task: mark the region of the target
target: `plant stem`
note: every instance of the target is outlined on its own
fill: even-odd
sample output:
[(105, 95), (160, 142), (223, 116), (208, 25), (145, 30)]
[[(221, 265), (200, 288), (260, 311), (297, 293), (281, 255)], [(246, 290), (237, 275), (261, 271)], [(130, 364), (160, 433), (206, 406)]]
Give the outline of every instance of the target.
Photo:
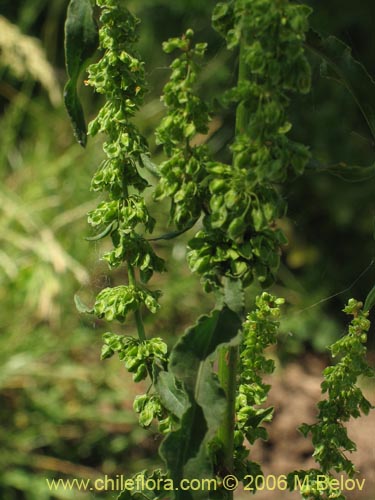
[(219, 368), (218, 372), (219, 380), (226, 394), (227, 402), (224, 421), (219, 430), (218, 435), (223, 444), (223, 465), (226, 472), (233, 473), (233, 456), (234, 434), (235, 412), (235, 405), (237, 382), (238, 348), (237, 345), (236, 347), (222, 348), (219, 354)]
[[(137, 309), (134, 313), (136, 323), (137, 327), (138, 336), (140, 340), (141, 341), (145, 341), (146, 337), (143, 323), (140, 309)], [(135, 277), (134, 268), (130, 265), (128, 263), (128, 272), (129, 284), (133, 286), (136, 286), (136, 281)]]
[[(224, 421), (219, 429), (218, 436), (222, 443), (223, 447), (223, 460), (222, 464), (226, 471), (233, 473), (234, 436), (235, 418), (235, 405), (237, 389), (237, 377), (239, 354), (238, 346), (226, 348), (221, 349), (219, 356), (219, 365), (218, 372), (219, 380), (226, 394), (227, 401)], [(236, 112), (236, 135), (245, 133), (247, 122), (246, 110), (243, 103), (239, 103)], [(244, 46), (245, 42), (242, 40), (240, 45), (239, 58), (238, 82), (246, 80), (246, 66), (243, 55)], [(233, 499), (233, 492), (229, 492), (228, 497), (229, 500)], [(234, 156), (233, 165), (237, 162)], [(243, 311), (235, 311), (240, 314)]]
[[(236, 117), (235, 128), (236, 136), (245, 132), (247, 124), (247, 120), (246, 111), (244, 103), (240, 102), (237, 107), (236, 113)], [(246, 66), (244, 58), (244, 48), (246, 42), (242, 41), (240, 46), (239, 55), (238, 83), (240, 83), (247, 80), (247, 75)], [(235, 163), (235, 157), (234, 160)]]

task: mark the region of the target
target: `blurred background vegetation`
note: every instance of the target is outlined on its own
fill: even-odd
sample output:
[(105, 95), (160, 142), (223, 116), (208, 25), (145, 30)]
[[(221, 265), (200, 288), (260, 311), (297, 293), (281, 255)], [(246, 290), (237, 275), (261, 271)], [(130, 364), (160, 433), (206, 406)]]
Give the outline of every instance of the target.
[[(4, 500), (66, 498), (97, 498), (60, 491), (53, 494), (46, 490), (45, 477), (98, 477), (98, 473), (129, 475), (150, 463), (150, 457), (155, 457), (160, 437), (150, 430), (149, 434), (138, 428), (131, 406), (132, 398), (141, 389), (134, 387), (124, 369), (115, 359), (100, 363), (101, 335), (108, 326), (79, 315), (72, 300), (75, 292), (88, 302), (109, 282), (122, 282), (122, 271), (111, 275), (99, 259), (104, 247), (84, 240), (89, 234), (85, 215), (98, 202), (88, 188), (101, 154), (100, 137), (84, 150), (75, 142), (61, 98), (65, 77), (63, 54), (63, 27), (68, 0), (0, 0), (0, 361), (0, 498)], [(302, 178), (291, 182), (284, 190), (289, 203), (289, 218), (282, 223), (290, 242), (283, 256), (279, 280), (272, 291), (288, 299), (279, 354), (282, 362), (314, 352), (326, 356), (326, 346), (342, 333), (346, 319), (340, 310), (351, 295), (362, 300), (375, 282), (374, 245), (373, 235), (375, 212), (374, 179), (351, 184), (311, 166)], [(168, 75), (169, 58), (161, 52), (161, 41), (180, 34), (188, 27), (193, 27), (198, 40), (209, 41), (209, 54), (202, 72), (200, 91), (213, 105), (215, 112), (209, 136), (210, 149), (223, 161), (229, 159), (228, 147), (233, 135), (234, 110), (223, 110), (217, 97), (236, 80), (236, 61), (210, 26), (210, 13), (215, 3), (198, 0), (129, 0), (126, 5), (142, 19), (139, 49), (146, 63), (150, 91), (136, 121), (148, 138), (156, 163), (161, 160), (161, 152), (155, 145), (153, 131), (164, 111), (159, 97)], [(320, 77), (318, 61), (311, 59), (315, 71), (312, 93), (295, 101), (292, 107), (293, 137), (311, 146), (314, 158), (324, 165), (341, 162), (358, 165), (374, 164), (374, 143), (354, 102), (344, 88)], [(163, 291), (161, 312), (154, 318), (145, 317), (149, 334), (163, 336), (171, 343), (202, 312), (212, 306), (212, 298), (203, 296), (198, 279), (189, 275), (185, 261), (186, 236), (159, 246), (159, 251), (167, 260), (169, 273), (153, 280)], [(365, 64), (370, 74), (375, 75), (374, 57), (375, 49), (373, 0), (354, 2), (348, 0), (314, 1), (313, 23), (323, 32), (337, 35), (352, 47), (354, 56)], [(160, 231), (167, 230), (167, 206), (149, 201)], [(88, 117), (93, 117), (99, 105), (98, 98), (82, 85), (81, 91)], [(132, 324), (125, 327), (113, 326), (114, 330), (132, 334)], [(249, 307), (256, 290), (249, 290)]]

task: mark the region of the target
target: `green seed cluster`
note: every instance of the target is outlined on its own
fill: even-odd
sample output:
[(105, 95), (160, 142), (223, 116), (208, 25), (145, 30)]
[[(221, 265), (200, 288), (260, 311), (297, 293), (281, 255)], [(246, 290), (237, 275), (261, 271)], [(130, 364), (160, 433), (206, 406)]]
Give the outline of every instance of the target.
[(103, 335), (104, 344), (102, 350), (102, 359), (106, 359), (112, 356), (117, 352), (120, 360), (124, 362), (126, 368), (129, 372), (134, 373), (133, 379), (138, 382), (146, 378), (147, 374), (152, 372), (154, 362), (159, 366), (165, 366), (167, 359), (167, 345), (159, 338), (155, 338), (143, 341), (141, 341), (133, 337), (119, 335), (112, 333), (107, 333)]
[(308, 92), (310, 85), (310, 69), (304, 54), (303, 44), (308, 26), (307, 19), (310, 11), (307, 7), (291, 4), (286, 0), (271, 2), (267, 0), (235, 0), (225, 3), (219, 3), (214, 10), (213, 19), (214, 27), (226, 38), (229, 50), (240, 46), (238, 85), (227, 93), (225, 101), (237, 104), (236, 138), (232, 146), (233, 167), (210, 161), (207, 165), (207, 196), (209, 206), (203, 222), (204, 229), (190, 243), (191, 251), (188, 257), (191, 269), (202, 274), (208, 289), (220, 286), (222, 275), (241, 280), (246, 287), (255, 277), (265, 287), (272, 283), (279, 264), (280, 247), (287, 241), (280, 230), (275, 228), (275, 221), (284, 215), (286, 206), (275, 184), (286, 180), (289, 173), (301, 174), (309, 157), (307, 148), (290, 140), (287, 135), (291, 127), (286, 115), (290, 92)]
[[(164, 271), (164, 262), (154, 252), (148, 240), (143, 236), (142, 232), (152, 233), (155, 221), (148, 211), (144, 198), (141, 194), (148, 184), (139, 171), (150, 163), (148, 148), (145, 140), (131, 121), (142, 102), (146, 86), (143, 65), (134, 50), (134, 43), (138, 40), (137, 29), (138, 21), (122, 4), (121, 0), (97, 0), (97, 5), (102, 8), (99, 33), (100, 47), (104, 53), (99, 62), (90, 66), (88, 84), (105, 97), (105, 103), (94, 120), (89, 124), (89, 134), (105, 133), (108, 138), (102, 147), (106, 156), (92, 179), (92, 190), (107, 193), (107, 198), (88, 214), (88, 221), (98, 235), (89, 239), (100, 239), (110, 234), (114, 247), (102, 256), (112, 270), (125, 263), (128, 269), (129, 284), (103, 289), (97, 296), (92, 312), (99, 318), (124, 322), (130, 313), (135, 313), (138, 331), (140, 339), (105, 333), (102, 359), (110, 357), (116, 352), (136, 382), (153, 377), (154, 366), (165, 367), (167, 360), (167, 346), (159, 337), (146, 341), (139, 309), (144, 305), (152, 314), (158, 310), (160, 291), (152, 291), (145, 286), (155, 271)], [(157, 396), (148, 393), (137, 397), (134, 406), (140, 417), (141, 426), (149, 426), (154, 417), (161, 420), (160, 426), (168, 427), (168, 417)], [(136, 270), (138, 270), (141, 284), (136, 279)]]
[(101, 227), (111, 225), (113, 229), (118, 229), (120, 222), (122, 231), (130, 233), (135, 229), (138, 224), (144, 224), (148, 231), (152, 232), (155, 221), (150, 215), (147, 210), (144, 199), (138, 195), (134, 194), (124, 198), (101, 202), (96, 209), (89, 212), (88, 217), (89, 224), (93, 227)]
[(103, 147), (107, 157), (102, 163), (94, 177), (92, 185), (93, 189), (99, 191), (106, 190), (114, 197), (123, 197), (130, 186), (134, 186), (141, 191), (149, 184), (139, 173), (139, 167), (143, 166), (141, 154), (147, 152), (147, 146), (144, 139), (130, 120), (134, 115), (142, 102), (145, 89), (145, 82), (143, 62), (139, 60), (133, 51), (133, 45), (137, 40), (137, 30), (138, 20), (128, 11), (122, 7), (120, 0), (97, 0), (97, 4), (103, 9), (100, 19), (101, 27), (99, 32), (100, 48), (104, 50), (103, 56), (98, 63), (91, 65), (88, 70), (89, 75), (88, 84), (94, 87), (95, 91), (105, 96), (106, 102), (99, 112), (97, 117), (89, 124), (89, 135), (95, 135), (99, 132), (107, 134), (108, 138)]
[(349, 328), (348, 334), (333, 344), (330, 348), (333, 356), (341, 358), (337, 364), (324, 369), (324, 380), (322, 384), (322, 392), (328, 394), (328, 399), (319, 402), (318, 422), (312, 425), (302, 425), (301, 430), (304, 434), (311, 433), (313, 442), (316, 447), (314, 456), (324, 472), (333, 468), (337, 471), (344, 471), (351, 475), (355, 472), (352, 462), (345, 456), (344, 451), (355, 451), (355, 445), (348, 437), (343, 422), (347, 422), (351, 417), (358, 418), (361, 413), (368, 414), (373, 405), (364, 397), (361, 390), (356, 384), (359, 376), (374, 376), (374, 372), (368, 365), (366, 361), (366, 350), (367, 333), (370, 326), (370, 322), (367, 317), (369, 312), (362, 312), (362, 303), (351, 299), (343, 311), (354, 316)]
[(287, 117), (287, 109), (289, 102), (288, 94), (292, 92), (307, 93), (310, 89), (311, 70), (304, 53), (303, 43), (308, 26), (308, 17), (311, 11), (307, 6), (293, 4), (286, 0), (271, 1), (267, 0), (235, 0), (227, 3), (219, 3), (214, 11), (213, 18), (214, 26), (225, 36), (229, 50), (241, 45), (240, 57), (241, 61), (240, 76), (237, 86), (227, 93), (227, 101), (236, 103), (244, 116), (238, 126), (238, 133), (232, 148), (234, 153), (235, 165), (238, 169), (244, 168), (249, 171), (250, 181), (262, 187), (266, 182), (284, 182), (290, 173), (301, 174), (309, 157), (308, 148), (291, 140), (286, 135), (293, 128)]
[(192, 146), (191, 141), (197, 133), (206, 133), (209, 119), (207, 106), (194, 92), (198, 74), (197, 60), (203, 57), (206, 47), (206, 43), (200, 43), (192, 46), (193, 31), (189, 29), (181, 38), (172, 38), (163, 44), (163, 49), (167, 54), (178, 48), (182, 54), (174, 60), (171, 65), (172, 72), (169, 80), (164, 89), (164, 94), (162, 98), (167, 108), (167, 114), (156, 131), (157, 142), (162, 145), (168, 159), (160, 165), (160, 181), (155, 192), (155, 199), (170, 197), (172, 202), (170, 218), (178, 228), (182, 228), (200, 216), (205, 201), (207, 189), (206, 183), (208, 154), (206, 146)]
[(171, 432), (175, 419), (164, 407), (158, 394), (149, 394), (145, 394), (136, 396), (133, 406), (135, 412), (139, 414), (139, 423), (143, 428), (148, 428), (154, 420), (158, 421), (158, 431), (164, 434)]
[(297, 476), (301, 485), (300, 492), (303, 499), (310, 500), (346, 500), (346, 498), (338, 487), (337, 484), (337, 479), (333, 476), (329, 474), (323, 474), (319, 469), (312, 469), (308, 471), (303, 470), (294, 472), (293, 476), (288, 476), (288, 483), (291, 490), (292, 490)]
[[(129, 372), (133, 374), (133, 381), (139, 382), (145, 379), (149, 376), (153, 377), (153, 373), (155, 369), (165, 369), (167, 364), (168, 357), (167, 346), (161, 338), (155, 338), (141, 341), (133, 337), (127, 336), (123, 336), (112, 333), (105, 333), (103, 336), (104, 344), (102, 350), (102, 359), (106, 359), (112, 357), (116, 352), (120, 360), (124, 362), (125, 367)], [(162, 404), (158, 394), (149, 390), (146, 394), (137, 395), (133, 405), (134, 409), (139, 415), (139, 422), (141, 426), (146, 428), (150, 426), (155, 418), (158, 422), (159, 431), (163, 433), (169, 432), (173, 423), (173, 417), (167, 411)]]
[(153, 312), (157, 309), (156, 300), (159, 294), (148, 290), (144, 287), (136, 285), (133, 268), (139, 269), (141, 282), (145, 283), (150, 279), (154, 271), (164, 271), (164, 262), (155, 252), (140, 230), (152, 232), (155, 221), (150, 215), (143, 198), (139, 194), (149, 185), (140, 173), (149, 154), (146, 142), (131, 120), (142, 102), (145, 89), (145, 82), (143, 62), (138, 59), (133, 47), (138, 38), (137, 31), (138, 20), (123, 6), (121, 0), (97, 0), (97, 5), (102, 8), (99, 33), (100, 47), (104, 52), (99, 62), (90, 66), (88, 84), (105, 97), (105, 103), (94, 120), (89, 124), (89, 134), (93, 136), (99, 132), (107, 135), (103, 148), (106, 156), (100, 165), (92, 180), (92, 190), (108, 192), (108, 200), (101, 202), (96, 209), (89, 213), (88, 221), (98, 234), (97, 239), (110, 235), (114, 247), (102, 257), (112, 269), (126, 263), (132, 277), (128, 287), (119, 287), (103, 290), (96, 300), (94, 311), (99, 317), (104, 317), (108, 320), (116, 319), (123, 321), (129, 311), (139, 309), (143, 303)]
[(247, 461), (248, 451), (244, 446), (245, 438), (252, 444), (259, 438), (267, 440), (267, 430), (261, 426), (262, 422), (272, 420), (273, 407), (263, 408), (258, 407), (266, 402), (270, 386), (264, 383), (261, 377), (265, 374), (271, 374), (274, 370), (274, 361), (265, 357), (264, 352), (267, 347), (276, 343), (276, 338), (279, 326), (280, 305), (284, 303), (284, 299), (277, 298), (265, 292), (256, 298), (256, 309), (249, 314), (243, 326), (243, 340), (240, 352), (239, 384), (236, 401), (235, 457), (235, 465), (238, 475), (242, 477), (250, 473), (255, 464)]
[(99, 318), (104, 318), (108, 321), (117, 320), (121, 322), (125, 321), (128, 314), (139, 309), (141, 304), (145, 304), (148, 309), (153, 313), (157, 311), (159, 307), (157, 300), (160, 295), (159, 291), (151, 292), (144, 287), (131, 285), (121, 285), (116, 287), (109, 287), (104, 289), (97, 295), (93, 312)]

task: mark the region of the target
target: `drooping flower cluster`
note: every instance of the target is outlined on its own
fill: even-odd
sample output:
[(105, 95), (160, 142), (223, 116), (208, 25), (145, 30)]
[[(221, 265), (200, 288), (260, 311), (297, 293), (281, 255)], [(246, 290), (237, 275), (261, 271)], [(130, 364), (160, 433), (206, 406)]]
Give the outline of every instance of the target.
[(96, 239), (110, 235), (114, 247), (103, 256), (110, 268), (116, 268), (125, 262), (129, 271), (129, 285), (104, 290), (99, 294), (94, 307), (94, 313), (109, 320), (115, 319), (124, 320), (127, 312), (139, 309), (143, 303), (154, 313), (157, 308), (156, 300), (159, 294), (149, 290), (143, 285), (136, 284), (134, 269), (138, 269), (141, 281), (147, 283), (154, 271), (161, 271), (165, 268), (162, 259), (156, 255), (150, 244), (143, 235), (141, 229), (151, 233), (155, 222), (149, 213), (144, 200), (139, 194), (149, 185), (140, 173), (149, 155), (146, 141), (131, 120), (137, 110), (142, 103), (145, 87), (144, 68), (134, 49), (134, 44), (138, 39), (137, 30), (138, 20), (117, 0), (97, 0), (98, 6), (102, 8), (101, 25), (99, 32), (100, 48), (104, 51), (102, 58), (88, 69), (89, 77), (87, 83), (94, 87), (95, 91), (105, 96), (105, 103), (94, 120), (89, 124), (89, 134), (93, 136), (99, 132), (106, 134), (107, 138), (103, 147), (106, 157), (101, 163), (92, 180), (92, 190), (108, 192), (108, 200), (101, 202), (96, 209), (90, 212), (88, 220), (97, 233)]
[(336, 483), (333, 472), (345, 472), (351, 477), (356, 473), (354, 465), (346, 454), (356, 450), (356, 445), (349, 437), (344, 423), (363, 414), (367, 415), (373, 406), (364, 396), (360, 388), (357, 384), (358, 376), (375, 377), (375, 372), (368, 364), (366, 360), (366, 351), (367, 333), (370, 327), (370, 322), (368, 318), (368, 311), (362, 311), (363, 304), (351, 298), (343, 311), (353, 317), (348, 329), (348, 333), (333, 344), (330, 348), (333, 357), (337, 357), (339, 361), (335, 365), (327, 367), (323, 373), (324, 379), (321, 385), (323, 395), (327, 393), (327, 398), (318, 403), (318, 414), (316, 424), (301, 424), (300, 431), (306, 436), (310, 433), (315, 450), (313, 456), (321, 468), (293, 472), (289, 476), (291, 490), (295, 484), (295, 476), (299, 476), (300, 483), (304, 485), (300, 492), (305, 499), (322, 500), (333, 498), (340, 500), (346, 500)]
[(171, 197), (171, 219), (176, 225), (180, 229), (199, 218), (206, 200), (207, 190), (207, 174), (206, 165), (209, 158), (206, 145), (194, 146), (190, 142), (197, 133), (207, 133), (209, 117), (207, 106), (194, 92), (194, 88), (198, 75), (198, 66), (196, 60), (203, 57), (207, 46), (204, 42), (193, 46), (192, 41), (193, 32), (190, 28), (181, 38), (173, 38), (163, 44), (164, 52), (169, 53), (178, 48), (183, 53), (173, 61), (171, 65), (172, 72), (169, 80), (164, 89), (163, 99), (168, 111), (166, 116), (162, 121), (156, 132), (157, 142), (162, 144), (168, 159), (160, 165), (160, 181), (155, 193), (156, 199)]
[[(161, 338), (154, 338), (147, 340), (141, 341), (133, 337), (123, 336), (111, 333), (107, 333), (103, 335), (104, 341), (104, 345), (102, 351), (102, 359), (106, 359), (113, 356), (116, 352), (122, 362), (123, 360), (126, 369), (133, 374), (133, 381), (139, 382), (149, 376), (153, 379), (153, 373), (155, 369), (165, 369), (168, 355), (167, 350), (167, 346)], [(149, 390), (146, 394), (136, 396), (134, 403), (134, 409), (139, 415), (139, 422), (142, 427), (149, 427), (155, 418), (159, 422), (159, 428), (160, 432), (168, 432), (173, 422), (173, 416), (165, 409), (157, 392)]]
[(238, 476), (243, 477), (255, 470), (259, 474), (255, 464), (247, 460), (249, 450), (244, 446), (245, 440), (252, 444), (259, 438), (266, 440), (267, 436), (266, 430), (261, 424), (270, 420), (273, 413), (273, 407), (265, 408), (261, 406), (266, 402), (270, 386), (264, 383), (263, 378), (264, 374), (271, 374), (274, 370), (274, 360), (266, 358), (265, 353), (266, 348), (276, 343), (276, 338), (279, 326), (280, 306), (284, 303), (284, 299), (275, 297), (263, 291), (261, 296), (256, 297), (256, 309), (249, 313), (243, 325), (243, 339), (240, 351), (239, 381), (236, 400), (235, 456), (235, 465)]
[(256, 277), (263, 287), (272, 283), (279, 264), (280, 247), (287, 242), (281, 230), (275, 227), (275, 221), (284, 215), (286, 206), (275, 184), (285, 181), (289, 173), (301, 174), (309, 157), (307, 148), (290, 140), (287, 135), (292, 125), (287, 121), (288, 92), (306, 93), (310, 86), (310, 69), (304, 54), (303, 44), (308, 26), (307, 19), (311, 10), (305, 6), (291, 4), (286, 0), (271, 3), (267, 0), (234, 0), (216, 5), (213, 17), (214, 27), (224, 36), (230, 50), (240, 46), (238, 85), (226, 93), (225, 102), (237, 104), (236, 137), (232, 146), (233, 162), (231, 166), (212, 161), (205, 161), (206, 178), (198, 180), (203, 189), (205, 202), (202, 208), (204, 214), (203, 229), (191, 240), (188, 260), (192, 270), (200, 273), (205, 281), (207, 290), (220, 286), (222, 276), (238, 279), (246, 286)]

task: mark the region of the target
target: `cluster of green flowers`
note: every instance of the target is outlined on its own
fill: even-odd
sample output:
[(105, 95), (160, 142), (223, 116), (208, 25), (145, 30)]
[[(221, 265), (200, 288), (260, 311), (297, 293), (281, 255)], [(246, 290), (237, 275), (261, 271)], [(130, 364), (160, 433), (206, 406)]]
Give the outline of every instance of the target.
[[(97, 240), (110, 235), (114, 247), (102, 256), (111, 269), (127, 264), (129, 284), (104, 289), (97, 295), (93, 308), (85, 310), (109, 321), (115, 320), (123, 322), (132, 311), (135, 315), (140, 339), (108, 333), (104, 334), (103, 359), (111, 357), (116, 351), (128, 371), (132, 373), (134, 381), (139, 382), (149, 376), (153, 380), (154, 366), (165, 369), (167, 361), (167, 346), (160, 338), (146, 340), (140, 313), (143, 304), (152, 314), (158, 310), (160, 291), (153, 291), (145, 286), (155, 271), (160, 272), (164, 270), (164, 261), (156, 255), (149, 242), (141, 232), (153, 232), (155, 221), (150, 214), (141, 193), (149, 185), (139, 172), (150, 163), (147, 143), (131, 120), (142, 103), (146, 86), (143, 63), (139, 59), (134, 49), (134, 45), (138, 38), (137, 31), (138, 20), (125, 8), (120, 0), (97, 0), (97, 4), (101, 9), (99, 40), (103, 54), (98, 63), (89, 66), (87, 83), (105, 97), (105, 103), (94, 120), (89, 125), (88, 134), (104, 133), (107, 137), (103, 147), (106, 156), (93, 178), (91, 187), (95, 191), (106, 192), (109, 197), (88, 213), (88, 221), (97, 233), (90, 239)], [(148, 427), (155, 418), (159, 420), (162, 432), (170, 428), (168, 413), (163, 407), (157, 394), (153, 394), (149, 393), (137, 397), (134, 404), (142, 426)], [(136, 269), (139, 273), (139, 283), (136, 274)]]
[(244, 445), (245, 440), (252, 444), (259, 438), (266, 440), (267, 436), (266, 429), (260, 425), (264, 422), (272, 419), (273, 407), (258, 408), (266, 402), (270, 386), (264, 383), (262, 379), (264, 374), (271, 374), (274, 370), (274, 360), (266, 358), (264, 352), (267, 347), (276, 343), (276, 338), (279, 326), (280, 305), (284, 303), (284, 299), (275, 297), (264, 291), (261, 296), (256, 297), (256, 309), (249, 313), (243, 325), (243, 339), (240, 350), (239, 383), (236, 400), (235, 456), (235, 470), (240, 478), (259, 470), (254, 468), (255, 464), (247, 460), (248, 450)]
[(139, 269), (141, 282), (147, 283), (154, 271), (164, 271), (164, 262), (155, 253), (147, 239), (140, 233), (140, 228), (152, 233), (155, 222), (150, 215), (143, 199), (137, 192), (141, 192), (149, 185), (140, 173), (149, 154), (146, 141), (131, 121), (131, 119), (141, 104), (145, 90), (145, 81), (143, 63), (138, 58), (134, 50), (134, 44), (138, 39), (137, 30), (138, 20), (124, 8), (119, 0), (97, 0), (98, 6), (102, 8), (101, 25), (99, 32), (100, 48), (104, 51), (102, 58), (88, 68), (89, 77), (87, 83), (94, 87), (95, 91), (105, 96), (105, 103), (94, 120), (89, 124), (89, 134), (93, 136), (99, 132), (106, 134), (107, 139), (103, 147), (106, 157), (93, 177), (92, 190), (107, 192), (109, 199), (100, 203), (97, 208), (89, 213), (88, 221), (98, 234), (94, 239), (110, 235), (114, 247), (102, 257), (112, 269), (126, 262), (129, 272), (129, 286), (103, 290), (97, 298), (94, 308), (94, 313), (109, 320), (116, 319), (122, 321), (130, 310), (134, 311), (140, 308), (143, 302), (153, 312), (157, 310), (156, 301), (159, 294), (136, 285), (133, 268)]
[(240, 45), (239, 78), (238, 85), (226, 94), (226, 102), (234, 102), (237, 106), (236, 138), (232, 148), (234, 158), (232, 166), (205, 160), (206, 179), (201, 169), (199, 182), (206, 201), (202, 208), (204, 213), (203, 228), (190, 243), (189, 262), (192, 270), (202, 274), (207, 290), (220, 286), (222, 276), (240, 279), (246, 287), (255, 277), (265, 287), (271, 284), (279, 264), (280, 247), (287, 242), (282, 230), (275, 228), (275, 221), (285, 213), (286, 205), (274, 183), (283, 182), (291, 170), (294, 174), (301, 174), (310, 156), (307, 148), (290, 140), (286, 135), (292, 126), (287, 120), (288, 92), (308, 92), (310, 85), (310, 69), (304, 54), (303, 44), (308, 26), (307, 19), (311, 10), (305, 6), (291, 4), (286, 0), (271, 3), (267, 0), (235, 0), (216, 5), (213, 17), (214, 27), (226, 38), (229, 50)]
[(157, 311), (159, 307), (157, 300), (160, 295), (160, 291), (151, 291), (142, 286), (126, 285), (121, 285), (116, 287), (109, 287), (104, 289), (97, 295), (93, 310), (94, 314), (99, 318), (104, 318), (108, 321), (116, 320), (124, 322), (129, 312), (138, 310), (143, 303), (153, 314)]
[(181, 38), (172, 38), (163, 44), (163, 49), (167, 54), (177, 49), (182, 52), (181, 56), (174, 59), (171, 65), (172, 72), (168, 83), (165, 85), (163, 99), (168, 111), (156, 132), (157, 143), (162, 144), (168, 159), (160, 165), (160, 181), (155, 192), (155, 199), (170, 197), (172, 202), (171, 209), (171, 219), (178, 228), (182, 228), (201, 215), (202, 208), (206, 200), (206, 185), (208, 153), (206, 146), (191, 146), (191, 139), (198, 133), (207, 133), (209, 117), (207, 106), (194, 92), (194, 88), (198, 75), (198, 66), (196, 60), (203, 57), (206, 49), (206, 43), (192, 44), (193, 31), (189, 29)]
[(161, 434), (168, 434), (172, 430), (175, 423), (176, 422), (174, 417), (163, 405), (160, 397), (157, 393), (149, 394), (145, 394), (136, 396), (133, 407), (135, 412), (139, 414), (139, 423), (143, 428), (148, 428), (154, 420), (158, 421), (158, 429)]
[(356, 471), (352, 462), (344, 453), (356, 451), (356, 445), (348, 436), (344, 423), (350, 419), (360, 417), (361, 413), (368, 414), (373, 406), (364, 396), (361, 390), (356, 384), (359, 376), (375, 377), (375, 371), (368, 366), (366, 359), (366, 351), (367, 333), (370, 327), (368, 312), (362, 310), (363, 304), (351, 298), (344, 310), (348, 315), (352, 315), (353, 319), (349, 325), (348, 334), (334, 343), (330, 348), (333, 357), (338, 357), (339, 361), (336, 365), (328, 367), (323, 371), (324, 379), (321, 385), (322, 393), (327, 393), (328, 397), (318, 403), (319, 412), (317, 418), (317, 422), (311, 425), (303, 424), (299, 430), (306, 436), (310, 433), (315, 450), (313, 455), (321, 470), (315, 469), (293, 472), (290, 476), (290, 483), (293, 484), (293, 478), (297, 473), (303, 480), (308, 474), (309, 480), (306, 484), (306, 488), (301, 492), (303, 497), (307, 499), (322, 500), (330, 498), (345, 499), (344, 495), (336, 488), (319, 490), (319, 481), (315, 480), (319, 476), (326, 475), (326, 484), (331, 484), (333, 479), (332, 472), (346, 472), (351, 478)]
[(133, 378), (137, 382), (146, 378), (147, 374), (152, 372), (155, 362), (158, 366), (164, 366), (167, 361), (167, 345), (159, 338), (155, 338), (143, 341), (137, 339), (129, 336), (123, 336), (112, 333), (107, 333), (103, 335), (104, 344), (102, 350), (102, 359), (106, 359), (112, 356), (117, 352), (121, 361), (124, 361), (126, 369), (130, 372), (135, 374)]

